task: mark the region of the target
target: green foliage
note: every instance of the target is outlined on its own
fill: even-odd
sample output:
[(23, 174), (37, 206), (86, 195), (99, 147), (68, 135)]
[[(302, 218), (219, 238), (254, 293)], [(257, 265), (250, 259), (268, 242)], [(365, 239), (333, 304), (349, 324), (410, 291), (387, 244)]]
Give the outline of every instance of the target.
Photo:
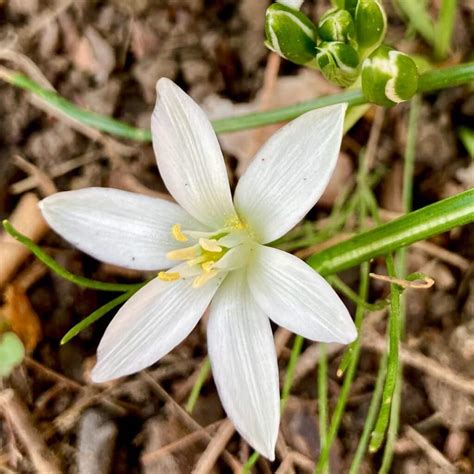
[(459, 137), (467, 151), (468, 151), (470, 157), (474, 159), (474, 130), (466, 127), (461, 127), (459, 130)]

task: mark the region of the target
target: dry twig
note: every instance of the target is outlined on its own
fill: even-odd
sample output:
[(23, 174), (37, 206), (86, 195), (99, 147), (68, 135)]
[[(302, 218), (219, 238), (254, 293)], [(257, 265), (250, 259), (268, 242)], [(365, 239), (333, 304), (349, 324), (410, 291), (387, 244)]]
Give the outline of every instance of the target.
[(222, 423), (221, 423), (218, 430), (197, 463), (192, 472), (192, 474), (206, 474), (210, 472), (227, 444), (232, 437), (235, 431), (233, 424), (230, 420), (226, 420)]
[(39, 190), (43, 196), (48, 196), (57, 192), (57, 188), (51, 178), (45, 172), (40, 169), (35, 165), (31, 163), (19, 155), (15, 155), (13, 158), (15, 165), (30, 175), (31, 178), (33, 178)]
[(39, 473), (60, 474), (59, 463), (54, 454), (50, 451), (34, 426), (31, 419), (27, 408), (12, 389), (7, 389), (0, 393), (0, 406), (5, 414), (11, 422), (14, 429), (20, 439), (32, 462), (36, 469)]
[(156, 450), (147, 453), (141, 456), (141, 461), (144, 466), (155, 462), (163, 456), (168, 455), (173, 452), (178, 450), (182, 450), (194, 443), (199, 441), (204, 438), (206, 433), (210, 434), (220, 426), (224, 420), (219, 420), (211, 424), (198, 430), (196, 430), (185, 436)]
[[(170, 404), (170, 405), (174, 410), (175, 414), (184, 422), (187, 427), (194, 431), (198, 430), (202, 430), (203, 427), (192, 418), (161, 386), (161, 385), (156, 382), (146, 370), (141, 375), (143, 379), (147, 382), (154, 392), (164, 401)], [(235, 473), (240, 473), (242, 466), (233, 455), (226, 450), (222, 451), (222, 457), (233, 471)], [(212, 440), (211, 434), (205, 432), (205, 437), (208, 441)]]
[(424, 278), (413, 281), (388, 276), (374, 273), (369, 273), (369, 275), (372, 279), (394, 284), (395, 284), (405, 289), (411, 288), (412, 289), (429, 289), (434, 285), (435, 281), (431, 277), (425, 276)]
[[(69, 160), (52, 166), (46, 171), (41, 171), (51, 178), (56, 178), (68, 173), (78, 168), (94, 162), (101, 158), (101, 153), (97, 150), (92, 150)], [(40, 185), (36, 175), (32, 175), (12, 184), (9, 189), (12, 194), (21, 194), (34, 188)]]
[[(470, 395), (474, 395), (474, 380), (468, 379), (455, 372), (448, 367), (442, 365), (430, 358), (416, 351), (409, 349), (404, 345), (400, 346), (400, 359), (405, 364), (418, 369), (430, 376), (437, 379), (458, 390)], [(362, 342), (362, 346), (367, 349), (382, 353), (386, 352), (386, 341), (372, 330), (365, 330), (362, 334), (364, 335)]]
[(428, 458), (442, 468), (444, 473), (449, 474), (454, 474), (458, 471), (441, 452), (435, 447), (423, 436), (417, 431), (408, 425), (406, 428), (406, 435), (426, 454)]

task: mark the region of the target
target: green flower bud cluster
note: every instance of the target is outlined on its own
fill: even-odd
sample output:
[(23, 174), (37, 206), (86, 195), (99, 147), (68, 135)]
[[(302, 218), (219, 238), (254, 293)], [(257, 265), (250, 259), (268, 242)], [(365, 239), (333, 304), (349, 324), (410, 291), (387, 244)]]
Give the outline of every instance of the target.
[(283, 57), (297, 64), (320, 68), (327, 79), (340, 85), (346, 87), (352, 84), (358, 77), (360, 73), (360, 64), (369, 54), (381, 44), (386, 31), (386, 19), (384, 11), (377, 0), (339, 0), (340, 7), (335, 7), (322, 16), (317, 26), (305, 15), (298, 10), (302, 2), (298, 0), (279, 0), (267, 9), (266, 16), (266, 43), (267, 47)]
[(415, 64), (409, 56), (381, 45), (386, 33), (387, 22), (385, 12), (379, 0), (333, 0), (333, 7), (324, 14), (316, 25), (304, 14), (299, 9), (303, 0), (278, 0), (267, 9), (265, 26), (267, 47), (286, 59), (297, 64), (320, 69), (323, 75), (330, 81), (344, 87), (352, 85), (360, 76), (364, 95), (370, 101), (387, 107), (410, 98), (416, 93), (418, 82), (418, 72)]
[[(380, 45), (386, 34), (386, 18), (384, 10), (378, 0), (345, 0), (339, 2), (337, 6), (322, 16), (318, 24), (318, 33), (322, 42), (318, 45), (317, 62), (326, 78), (344, 87), (349, 86), (356, 81), (360, 74), (360, 66), (365, 58)], [(332, 56), (331, 66), (323, 69), (322, 64), (328, 64), (328, 56)]]

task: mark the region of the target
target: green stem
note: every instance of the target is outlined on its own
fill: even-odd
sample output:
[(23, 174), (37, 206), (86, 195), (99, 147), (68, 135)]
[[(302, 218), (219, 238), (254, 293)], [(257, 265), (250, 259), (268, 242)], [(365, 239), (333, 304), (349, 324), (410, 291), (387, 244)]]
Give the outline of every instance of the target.
[(470, 157), (474, 159), (474, 130), (466, 127), (460, 127), (458, 131), (458, 133), (459, 137), (468, 153)]
[(442, 0), (439, 16), (435, 26), (434, 47), (434, 55), (437, 60), (442, 60), (447, 56), (450, 48), (452, 35), (453, 32), (457, 6), (457, 0)]
[(203, 362), (197, 378), (194, 384), (190, 395), (185, 406), (186, 412), (192, 413), (194, 409), (200, 394), (201, 390), (211, 371), (211, 367), (210, 362), (208, 357), (206, 357)]
[[(328, 434), (327, 430), (328, 422), (328, 398), (327, 363), (328, 365), (327, 356), (327, 349), (326, 344), (322, 343), (320, 345), (320, 357), (318, 367), (318, 405), (320, 440), (321, 451), (325, 450), (328, 443)], [(328, 472), (328, 467), (326, 466), (321, 473), (325, 474)], [(315, 474), (317, 471), (317, 465), (315, 468)]]
[(248, 474), (259, 459), (260, 455), (259, 453), (255, 451), (252, 454), (248, 459), (244, 465), (243, 465), (241, 473), (244, 474)]
[[(377, 451), (380, 447), (383, 441), (390, 417), (394, 392), (398, 380), (399, 364), (399, 349), (400, 327), (400, 299), (401, 289), (395, 284), (391, 284), (389, 331), (389, 347), (387, 371), (382, 396), (382, 401), (377, 421), (373, 430), (369, 446), (369, 450), (373, 452)], [(387, 271), (390, 276), (396, 277), (394, 262), (391, 254), (386, 257)]]
[(456, 227), (470, 223), (474, 221), (474, 188), (437, 202), (355, 236), (345, 241), (324, 250), (310, 257), (306, 262), (323, 275), (329, 275), (352, 267), (376, 257), (393, 251), (421, 240), (427, 239)]
[(379, 408), (383, 390), (386, 371), (387, 359), (386, 355), (383, 355), (381, 359), (381, 364), (378, 372), (373, 394), (369, 407), (364, 425), (363, 431), (348, 474), (357, 474), (359, 471), (359, 466), (363, 459), (376, 418)]
[[(352, 383), (357, 369), (361, 348), (360, 336), (355, 341), (351, 343), (343, 358), (343, 372), (338, 371), (339, 376), (344, 372), (344, 381), (332, 416), (328, 434), (327, 433), (326, 442), (322, 447), (319, 459), (315, 469), (315, 473), (323, 474), (327, 471), (329, 462), (330, 450), (338, 431), (346, 405)], [(368, 296), (369, 284), (369, 262), (363, 262), (360, 268), (360, 279), (358, 299), (361, 301), (366, 302)], [(360, 159), (358, 178), (359, 188), (364, 188), (367, 184), (367, 166), (364, 154), (361, 154)], [(367, 206), (364, 199), (360, 199), (358, 203), (358, 212), (359, 228), (363, 229), (367, 215)], [(361, 304), (357, 304), (355, 319), (355, 324), (358, 334), (360, 333), (363, 317), (365, 313), (365, 306)]]
[[(416, 96), (412, 99), (408, 124), (408, 132), (404, 163), (404, 171), (402, 197), (404, 212), (408, 213), (412, 208), (414, 176), (414, 167), (416, 155), (416, 146), (418, 122), (421, 109), (421, 96)], [(398, 369), (396, 382), (393, 397), (387, 436), (380, 473), (384, 474), (389, 471), (393, 458), (395, 444), (398, 434), (400, 410), (402, 385), (403, 383), (403, 368), (401, 362)], [(407, 271), (407, 248), (401, 248), (397, 253), (397, 273), (400, 278), (404, 278)], [(400, 340), (404, 338), (405, 332), (406, 302), (405, 295), (402, 294), (400, 300)]]
[[(397, 439), (398, 433), (401, 398), (402, 378), (397, 378), (395, 389), (393, 394), (393, 398), (389, 424), (389, 428), (381, 467), (378, 474), (388, 474), (392, 463), (394, 453), (395, 443)], [(399, 368), (399, 372), (401, 372), (401, 368)]]
[[(44, 100), (50, 106), (62, 112), (72, 119), (102, 131), (121, 137), (142, 142), (151, 140), (151, 130), (136, 128), (120, 121), (107, 116), (103, 116), (79, 107), (60, 96), (56, 92), (42, 88), (41, 86), (23, 74), (10, 71), (3, 68), (0, 71), (0, 78), (15, 86), (30, 92)], [(348, 90), (337, 94), (321, 97), (290, 106), (263, 112), (259, 112), (228, 118), (213, 121), (213, 125), (217, 133), (231, 132), (258, 127), (290, 120), (308, 111), (331, 105), (345, 103), (351, 106), (361, 105), (366, 103), (361, 91), (362, 90)], [(419, 82), (419, 92), (430, 92), (441, 88), (457, 86), (472, 81), (474, 77), (474, 62), (470, 62), (443, 69), (430, 71), (421, 76)]]
[(282, 390), (280, 406), (282, 413), (284, 409), (287, 401), (289, 397), (293, 381), (295, 368), (303, 346), (304, 338), (298, 335), (295, 338), (292, 348), (283, 387)]
[(5, 230), (8, 234), (25, 246), (43, 263), (55, 273), (61, 277), (77, 285), (82, 287), (105, 291), (111, 291), (124, 292), (135, 291), (141, 287), (144, 283), (132, 284), (122, 284), (102, 282), (75, 275), (59, 265), (52, 257), (45, 252), (29, 238), (19, 232), (5, 219), (2, 223)]
[(65, 344), (73, 338), (82, 331), (94, 323), (103, 316), (108, 313), (115, 308), (129, 299), (139, 288), (138, 288), (125, 292), (96, 310), (77, 324), (70, 329), (63, 337), (60, 342), (61, 345)]
[(327, 281), (336, 289), (353, 302), (358, 305), (363, 306), (365, 310), (372, 311), (377, 311), (382, 309), (386, 307), (388, 303), (386, 300), (381, 300), (377, 302), (372, 304), (367, 302), (360, 298), (360, 296), (340, 279), (337, 275), (331, 275), (326, 277)]
[[(381, 447), (390, 418), (393, 396), (398, 379), (399, 363), (400, 319), (400, 297), (402, 290), (397, 284), (390, 284), (390, 314), (388, 331), (389, 335), (389, 347), (387, 371), (383, 390), (381, 406), (374, 430), (372, 433), (369, 448), (372, 453), (376, 451)], [(372, 190), (366, 189), (366, 195), (367, 203), (373, 218), (379, 225), (380, 219), (377, 203), (371, 191)], [(386, 257), (387, 272), (390, 277), (397, 277), (393, 257), (390, 252)]]
[[(331, 447), (337, 435), (342, 418), (344, 413), (352, 382), (355, 376), (360, 354), (361, 347), (360, 338), (357, 338), (351, 345), (351, 357), (349, 365), (345, 374), (343, 383), (332, 417), (325, 445), (322, 447), (320, 456), (316, 468), (315, 472), (323, 474), (327, 469)], [(359, 296), (362, 300), (366, 300), (368, 294), (369, 280), (368, 271), (369, 267), (367, 261), (361, 266), (360, 273), (360, 281)], [(358, 331), (360, 330), (365, 310), (362, 305), (358, 305), (356, 311), (355, 320), (355, 324)]]

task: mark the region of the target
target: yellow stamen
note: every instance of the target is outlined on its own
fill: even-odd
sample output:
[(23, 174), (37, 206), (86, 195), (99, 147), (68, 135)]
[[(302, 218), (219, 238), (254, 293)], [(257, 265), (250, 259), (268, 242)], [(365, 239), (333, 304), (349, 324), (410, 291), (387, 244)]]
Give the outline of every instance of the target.
[(208, 239), (200, 238), (199, 241), (199, 245), (205, 250), (209, 252), (212, 252), (217, 253), (222, 251), (222, 247), (220, 247), (215, 239)]
[(160, 280), (168, 282), (173, 281), (179, 280), (181, 278), (179, 273), (177, 272), (167, 272), (161, 271), (160, 273), (159, 271), (158, 277)]
[(209, 260), (211, 261), (204, 262), (201, 266), (202, 270), (207, 273), (211, 271), (215, 263), (213, 260)]
[(191, 247), (183, 248), (184, 249), (179, 249), (171, 251), (166, 254), (166, 257), (171, 260), (189, 260), (198, 256), (198, 249), (195, 245)]
[(193, 281), (192, 286), (194, 288), (199, 288), (206, 284), (209, 281), (215, 276), (218, 274), (218, 270), (210, 270), (209, 272), (205, 273), (203, 273), (195, 278)]
[(207, 257), (203, 255), (200, 256), (195, 258), (187, 261), (187, 265), (191, 267), (199, 264), (205, 261)]
[(236, 216), (230, 219), (226, 222), (226, 226), (237, 230), (242, 230), (246, 228), (246, 225), (239, 219), (240, 218)]
[(176, 224), (172, 226), (171, 232), (174, 239), (180, 242), (184, 242), (188, 241), (188, 238), (182, 232), (180, 224)]

